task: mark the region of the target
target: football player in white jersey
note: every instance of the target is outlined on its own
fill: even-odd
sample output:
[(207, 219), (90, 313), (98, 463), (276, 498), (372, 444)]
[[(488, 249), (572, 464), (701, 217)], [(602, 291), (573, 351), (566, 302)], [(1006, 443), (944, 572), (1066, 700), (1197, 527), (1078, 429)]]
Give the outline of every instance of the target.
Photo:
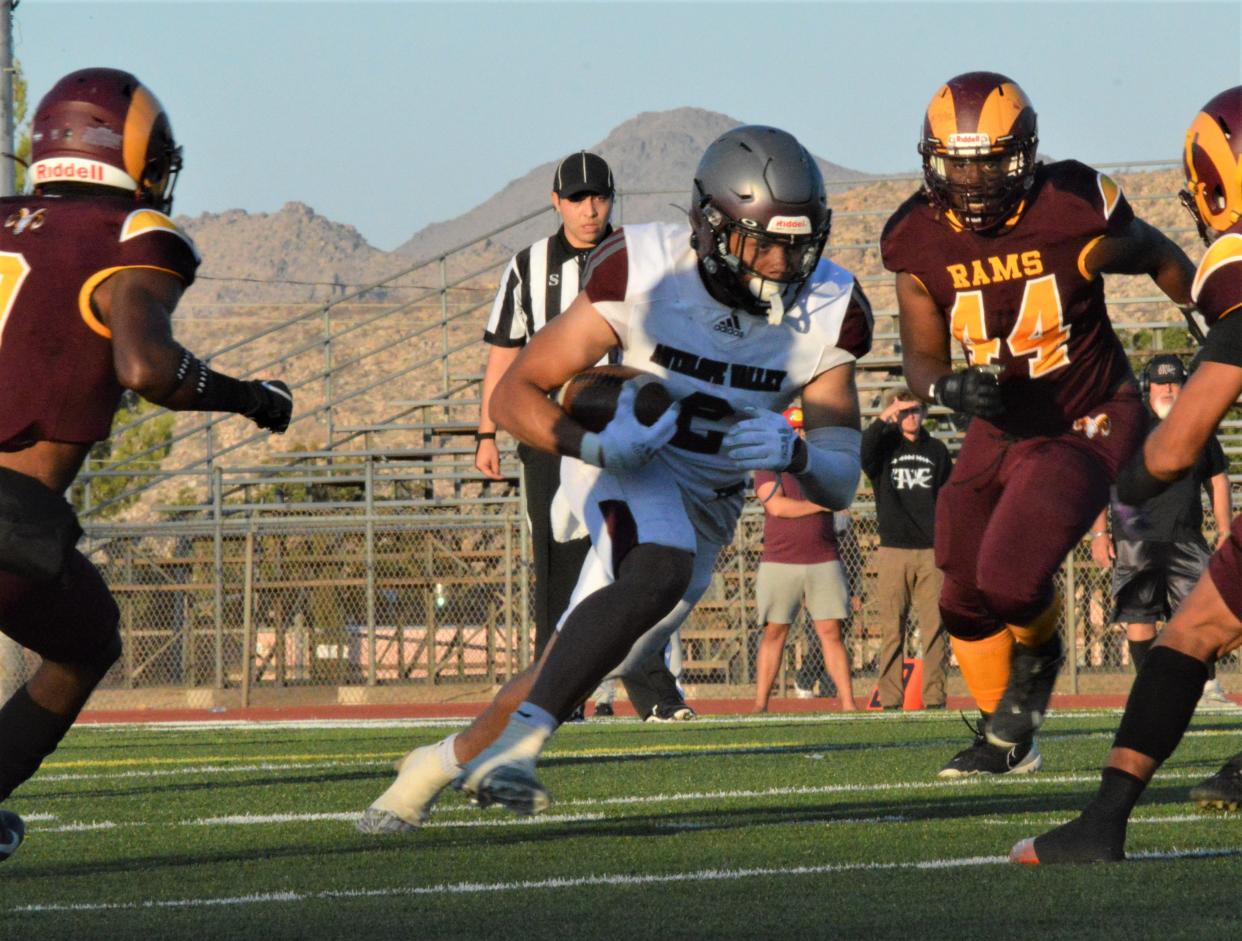
[[(708, 147), (695, 174), (689, 225), (649, 224), (620, 229), (600, 245), (588, 266), (579, 298), (526, 345), (496, 390), (490, 406), (494, 419), (523, 443), (565, 456), (555, 513), (563, 533), (585, 528), (593, 542), (568, 611), (539, 665), (511, 681), (467, 730), (405, 756), (396, 781), (358, 822), (363, 832), (394, 832), (422, 824), (442, 788), (453, 781), (483, 806), (496, 802), (520, 813), (537, 813), (551, 802), (535, 775), (535, 759), (561, 720), (602, 681), (664, 645), (708, 586), (719, 548), (731, 539), (751, 470), (794, 472), (808, 498), (830, 509), (849, 506), (858, 483), (860, 430), (854, 364), (870, 347), (872, 313), (853, 275), (822, 257), (831, 222), (821, 173), (809, 153), (790, 134), (770, 127), (746, 126), (727, 132)], [(623, 389), (614, 417), (600, 433), (586, 432), (547, 396), (614, 346), (622, 350), (621, 362), (660, 376), (677, 401), (654, 425), (642, 425), (633, 414), (633, 389)], [(800, 396), (807, 433), (803, 442), (780, 413)]]

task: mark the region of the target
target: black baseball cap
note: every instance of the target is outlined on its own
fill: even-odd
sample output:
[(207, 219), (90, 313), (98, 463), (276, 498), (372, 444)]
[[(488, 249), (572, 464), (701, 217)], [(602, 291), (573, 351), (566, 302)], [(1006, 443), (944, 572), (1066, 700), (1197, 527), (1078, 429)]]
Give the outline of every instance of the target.
[(612, 196), (614, 192), (614, 183), (612, 173), (606, 161), (595, 153), (581, 151), (563, 159), (558, 166), (554, 177), (553, 188), (557, 195), (563, 198), (568, 198), (584, 193), (595, 193), (601, 196)]
[(1148, 383), (1169, 384), (1169, 383), (1184, 384), (1187, 376), (1185, 368), (1180, 358), (1173, 354), (1162, 354), (1154, 357), (1150, 360), (1146, 368), (1146, 378)]

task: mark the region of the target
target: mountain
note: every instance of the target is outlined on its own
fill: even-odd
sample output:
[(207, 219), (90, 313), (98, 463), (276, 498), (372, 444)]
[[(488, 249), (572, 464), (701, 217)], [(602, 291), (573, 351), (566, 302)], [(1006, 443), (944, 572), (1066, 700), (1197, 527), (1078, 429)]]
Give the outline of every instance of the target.
[[(303, 203), (290, 202), (275, 213), (249, 213), (238, 209), (178, 219), (198, 244), (205, 260), (198, 281), (187, 293), (180, 309), (208, 314), (227, 306), (322, 302), (385, 277), (456, 246), (472, 241), (502, 224), (548, 206), (548, 196), (557, 159), (540, 165), (457, 218), (425, 227), (391, 253), (374, 248), (353, 227), (328, 220)], [(705, 147), (721, 133), (741, 123), (728, 116), (697, 108), (683, 108), (642, 114), (622, 123), (593, 148), (611, 163), (621, 193), (613, 221), (673, 221), (683, 217), (671, 204), (686, 206), (687, 184)], [(551, 216), (546, 213), (522, 225), (508, 229), (456, 259), (459, 270), (476, 270), (502, 258), (550, 231)], [(867, 180), (868, 175), (816, 158), (828, 182)], [(652, 196), (625, 196), (626, 192), (663, 191)], [(385, 297), (378, 291), (367, 298), (377, 303)]]
[[(684, 207), (688, 199), (688, 183), (706, 147), (719, 135), (742, 123), (723, 114), (696, 108), (681, 108), (668, 111), (642, 113), (618, 126), (605, 139), (590, 149), (604, 157), (612, 167), (621, 197), (613, 216), (619, 220), (674, 221), (685, 217), (671, 203)], [(427, 226), (396, 249), (394, 253), (414, 259), (429, 258), (444, 250), (473, 240), (505, 220), (517, 218), (547, 205), (558, 156), (511, 183), (490, 199), (453, 220)], [(549, 232), (549, 217), (544, 216), (501, 233), (493, 239), (511, 252)], [(867, 179), (868, 175), (816, 158), (827, 182), (841, 182)], [(658, 191), (656, 195), (627, 197), (626, 193)]]

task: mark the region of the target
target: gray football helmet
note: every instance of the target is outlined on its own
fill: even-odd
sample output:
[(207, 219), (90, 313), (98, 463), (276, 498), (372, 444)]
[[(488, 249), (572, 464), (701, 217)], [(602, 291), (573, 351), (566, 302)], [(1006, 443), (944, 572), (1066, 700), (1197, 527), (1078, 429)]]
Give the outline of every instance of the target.
[(723, 134), (707, 148), (696, 171), (690, 209), (691, 241), (699, 257), (701, 273), (709, 290), (718, 300), (777, 323), (798, 295), (817, 264), (829, 236), (831, 219), (822, 175), (812, 156), (790, 133), (771, 127), (753, 125), (737, 127)]

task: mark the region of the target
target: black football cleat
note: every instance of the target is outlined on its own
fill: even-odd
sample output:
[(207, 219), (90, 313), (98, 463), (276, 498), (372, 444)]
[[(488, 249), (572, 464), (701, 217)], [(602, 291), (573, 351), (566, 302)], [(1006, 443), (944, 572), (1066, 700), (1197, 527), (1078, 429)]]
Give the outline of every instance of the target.
[(0, 863), (13, 856), (24, 839), (25, 829), (24, 822), (20, 816), (13, 812), (0, 810)]
[(585, 704), (581, 703), (573, 709), (565, 721), (567, 723), (586, 723)]
[(643, 721), (660, 723), (690, 721), (698, 717), (694, 709), (684, 702), (662, 704), (654, 705), (651, 712)]
[(1029, 741), (1042, 724), (1054, 688), (1057, 675), (1064, 660), (1064, 648), (1059, 635), (1055, 635), (1037, 649), (1015, 643), (1008, 684), (998, 707), (986, 723), (984, 729), (987, 739), (992, 745), (1003, 748), (1014, 748), (1020, 743)]
[(596, 704), (594, 711), (594, 717), (600, 718), (603, 717), (613, 717), (615, 713), (613, 705), (608, 702), (601, 702)]
[(1236, 811), (1242, 804), (1242, 753), (1234, 756), (1216, 773), (1191, 789), (1190, 798), (1203, 808)]
[(939, 778), (953, 778), (983, 774), (995, 775), (1032, 773), (1040, 770), (1043, 762), (1036, 743), (1033, 739), (1009, 748), (999, 747), (989, 743), (980, 728), (967, 723), (976, 734), (972, 744), (955, 755), (938, 773)]

